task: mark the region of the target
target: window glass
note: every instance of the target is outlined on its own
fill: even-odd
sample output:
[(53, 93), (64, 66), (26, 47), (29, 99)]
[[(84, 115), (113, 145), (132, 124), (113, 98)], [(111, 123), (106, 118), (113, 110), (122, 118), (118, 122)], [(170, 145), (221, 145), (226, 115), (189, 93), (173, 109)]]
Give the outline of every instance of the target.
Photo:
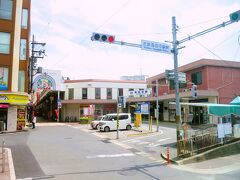
[(118, 96), (123, 96), (123, 88), (118, 88)]
[(0, 67), (0, 90), (7, 90), (8, 88), (8, 68)]
[(68, 91), (68, 97), (69, 99), (73, 99), (74, 97), (74, 89), (73, 88), (69, 88)]
[(18, 90), (22, 92), (24, 92), (25, 88), (25, 71), (20, 70), (19, 72), (18, 83)]
[(0, 32), (0, 53), (7, 54), (11, 53), (10, 52), (10, 33)]
[(112, 99), (112, 89), (111, 88), (107, 88), (107, 99)]
[(87, 99), (87, 88), (82, 88), (82, 99)]
[(101, 99), (101, 88), (95, 88), (95, 99)]
[(27, 29), (28, 25), (28, 9), (23, 9), (22, 12), (22, 27), (23, 29)]
[(26, 39), (21, 39), (20, 46), (20, 60), (26, 60), (26, 42), (27, 44)]
[[(174, 80), (170, 80), (169, 83), (170, 81), (170, 90), (174, 90), (175, 89), (175, 85)], [(179, 88), (186, 88), (187, 86), (187, 84), (182, 82), (179, 82)]]
[(194, 83), (196, 85), (202, 84), (202, 72), (195, 72), (197, 73), (192, 73), (191, 75), (192, 83)]
[(0, 0), (0, 18), (3, 19), (11, 20), (12, 18), (12, 13), (13, 1), (11, 0)]

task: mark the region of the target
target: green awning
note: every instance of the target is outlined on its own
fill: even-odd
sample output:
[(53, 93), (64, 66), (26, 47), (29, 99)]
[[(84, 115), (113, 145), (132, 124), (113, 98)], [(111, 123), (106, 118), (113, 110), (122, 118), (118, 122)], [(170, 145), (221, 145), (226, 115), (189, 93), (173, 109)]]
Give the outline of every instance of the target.
[[(217, 116), (225, 116), (230, 114), (234, 114), (240, 116), (240, 105), (224, 104), (205, 103), (189, 103), (181, 102), (180, 105), (195, 106), (207, 107), (208, 111), (208, 115), (209, 114)], [(175, 102), (171, 102), (168, 104), (175, 104)]]
[(208, 113), (213, 115), (220, 116), (225, 116), (231, 114), (239, 115), (240, 117), (240, 105), (235, 105), (219, 104), (209, 104), (208, 107)]

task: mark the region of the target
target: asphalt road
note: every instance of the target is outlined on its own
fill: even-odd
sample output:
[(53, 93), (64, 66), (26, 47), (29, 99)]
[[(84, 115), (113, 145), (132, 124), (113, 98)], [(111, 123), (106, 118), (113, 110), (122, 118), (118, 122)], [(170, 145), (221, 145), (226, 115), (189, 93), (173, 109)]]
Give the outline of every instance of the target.
[(0, 141), (3, 137), (6, 142), (6, 146), (12, 149), (13, 158), (17, 179), (22, 179), (26, 178), (31, 179), (54, 179), (58, 180), (101, 179), (132, 179), (142, 180), (151, 179), (171, 180), (192, 179), (198, 180), (207, 179), (238, 179), (239, 172), (233, 172), (220, 175), (213, 175), (201, 174), (193, 172), (184, 171), (180, 169), (173, 168), (164, 164), (161, 160), (158, 162), (140, 155), (132, 149), (125, 148), (87, 132), (68, 126), (48, 126), (38, 127), (37, 128), (26, 132), (11, 134), (4, 134), (0, 136)]

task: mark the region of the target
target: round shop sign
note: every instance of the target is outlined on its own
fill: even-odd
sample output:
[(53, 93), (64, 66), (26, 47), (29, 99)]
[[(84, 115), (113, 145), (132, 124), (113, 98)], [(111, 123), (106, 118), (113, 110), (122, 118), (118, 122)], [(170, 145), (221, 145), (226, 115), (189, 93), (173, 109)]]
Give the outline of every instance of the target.
[(56, 90), (56, 85), (55, 81), (51, 76), (44, 74), (45, 75), (40, 75), (35, 78), (34, 83), (34, 89), (40, 89), (45, 90), (43, 89), (47, 90), (46, 89), (52, 90)]

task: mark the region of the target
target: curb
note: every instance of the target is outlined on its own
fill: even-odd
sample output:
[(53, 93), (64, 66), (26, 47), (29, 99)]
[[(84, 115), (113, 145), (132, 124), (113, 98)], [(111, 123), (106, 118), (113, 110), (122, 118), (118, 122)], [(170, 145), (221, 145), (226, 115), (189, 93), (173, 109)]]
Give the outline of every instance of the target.
[[(169, 159), (171, 163), (176, 165), (180, 165), (182, 164), (178, 161), (175, 161), (170, 158), (171, 159)], [(167, 161), (167, 157), (165, 153), (161, 153), (161, 157), (166, 161)]]
[(7, 148), (4, 148), (7, 150), (8, 156), (9, 171), (10, 175), (10, 180), (16, 180), (16, 176), (13, 162), (12, 156), (11, 149)]

